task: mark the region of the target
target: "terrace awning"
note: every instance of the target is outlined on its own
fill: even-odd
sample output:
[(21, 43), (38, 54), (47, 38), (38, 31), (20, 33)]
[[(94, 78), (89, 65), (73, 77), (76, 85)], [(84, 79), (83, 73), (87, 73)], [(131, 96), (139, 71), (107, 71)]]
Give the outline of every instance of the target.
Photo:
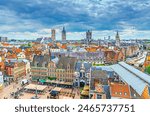
[(55, 88), (51, 90), (54, 91), (60, 92), (61, 90), (61, 88), (59, 87), (55, 87)]
[(26, 86), (25, 89), (32, 90), (37, 90), (35, 89), (42, 91), (45, 89), (46, 89), (47, 86), (40, 85), (30, 84)]
[(47, 82), (45, 81), (47, 80), (43, 79), (38, 80), (42, 83)]
[(58, 92), (56, 91), (52, 91), (49, 93), (53, 96), (59, 95), (58, 94)]
[(53, 80), (47, 80), (44, 82), (57, 84), (64, 85), (68, 85), (72, 86), (74, 84), (71, 82), (58, 81), (56, 80), (57, 81)]

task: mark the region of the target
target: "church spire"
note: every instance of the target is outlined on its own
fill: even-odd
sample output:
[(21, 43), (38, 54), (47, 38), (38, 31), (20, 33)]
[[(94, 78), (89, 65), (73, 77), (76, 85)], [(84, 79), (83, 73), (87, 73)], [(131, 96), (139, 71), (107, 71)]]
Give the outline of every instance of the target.
[(117, 30), (116, 37), (116, 46), (119, 47), (120, 47), (120, 39), (119, 32)]
[(119, 34), (119, 32), (117, 30), (116, 39), (120, 39)]

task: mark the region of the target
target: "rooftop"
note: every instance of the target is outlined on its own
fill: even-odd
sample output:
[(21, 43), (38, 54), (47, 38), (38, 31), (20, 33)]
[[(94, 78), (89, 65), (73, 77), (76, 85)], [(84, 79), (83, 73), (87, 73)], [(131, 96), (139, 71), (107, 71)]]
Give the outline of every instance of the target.
[(129, 65), (124, 62), (118, 62), (120, 63), (111, 66), (111, 67), (120, 77), (123, 81), (127, 83), (140, 95), (142, 95), (142, 94), (144, 90), (147, 85), (150, 85), (150, 76), (144, 73), (133, 67)]

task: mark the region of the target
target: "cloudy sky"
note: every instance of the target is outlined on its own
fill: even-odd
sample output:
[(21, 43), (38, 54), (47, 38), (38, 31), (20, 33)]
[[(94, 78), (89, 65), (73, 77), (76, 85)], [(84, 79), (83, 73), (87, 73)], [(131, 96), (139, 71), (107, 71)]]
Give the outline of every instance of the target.
[(119, 30), (121, 38), (126, 39), (137, 39), (150, 38), (150, 0), (0, 0), (0, 36), (6, 36), (10, 38), (19, 39), (35, 39), (38, 37), (47, 36), (51, 36), (51, 28), (55, 28), (57, 31), (57, 39), (61, 39), (61, 31), (63, 26), (65, 26), (67, 31), (67, 39), (80, 39), (85, 38), (85, 32), (89, 29), (93, 31), (93, 39), (102, 39), (109, 36), (113, 39), (117, 30)]

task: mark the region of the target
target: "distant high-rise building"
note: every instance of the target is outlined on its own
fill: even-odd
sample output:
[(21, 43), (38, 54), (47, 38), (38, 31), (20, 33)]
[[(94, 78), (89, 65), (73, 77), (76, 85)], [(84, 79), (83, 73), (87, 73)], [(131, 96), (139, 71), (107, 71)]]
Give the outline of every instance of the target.
[(54, 42), (56, 39), (56, 35), (55, 37), (56, 33), (55, 29), (52, 29), (51, 32), (51, 37)]
[(66, 32), (65, 27), (63, 27), (62, 34), (62, 41), (66, 41)]
[(88, 30), (86, 33), (86, 41), (88, 45), (91, 41), (92, 39), (92, 31)]
[(120, 41), (119, 32), (117, 30), (116, 39), (116, 46), (119, 47), (120, 47)]
[(0, 42), (7, 42), (8, 38), (6, 37), (0, 37)]

